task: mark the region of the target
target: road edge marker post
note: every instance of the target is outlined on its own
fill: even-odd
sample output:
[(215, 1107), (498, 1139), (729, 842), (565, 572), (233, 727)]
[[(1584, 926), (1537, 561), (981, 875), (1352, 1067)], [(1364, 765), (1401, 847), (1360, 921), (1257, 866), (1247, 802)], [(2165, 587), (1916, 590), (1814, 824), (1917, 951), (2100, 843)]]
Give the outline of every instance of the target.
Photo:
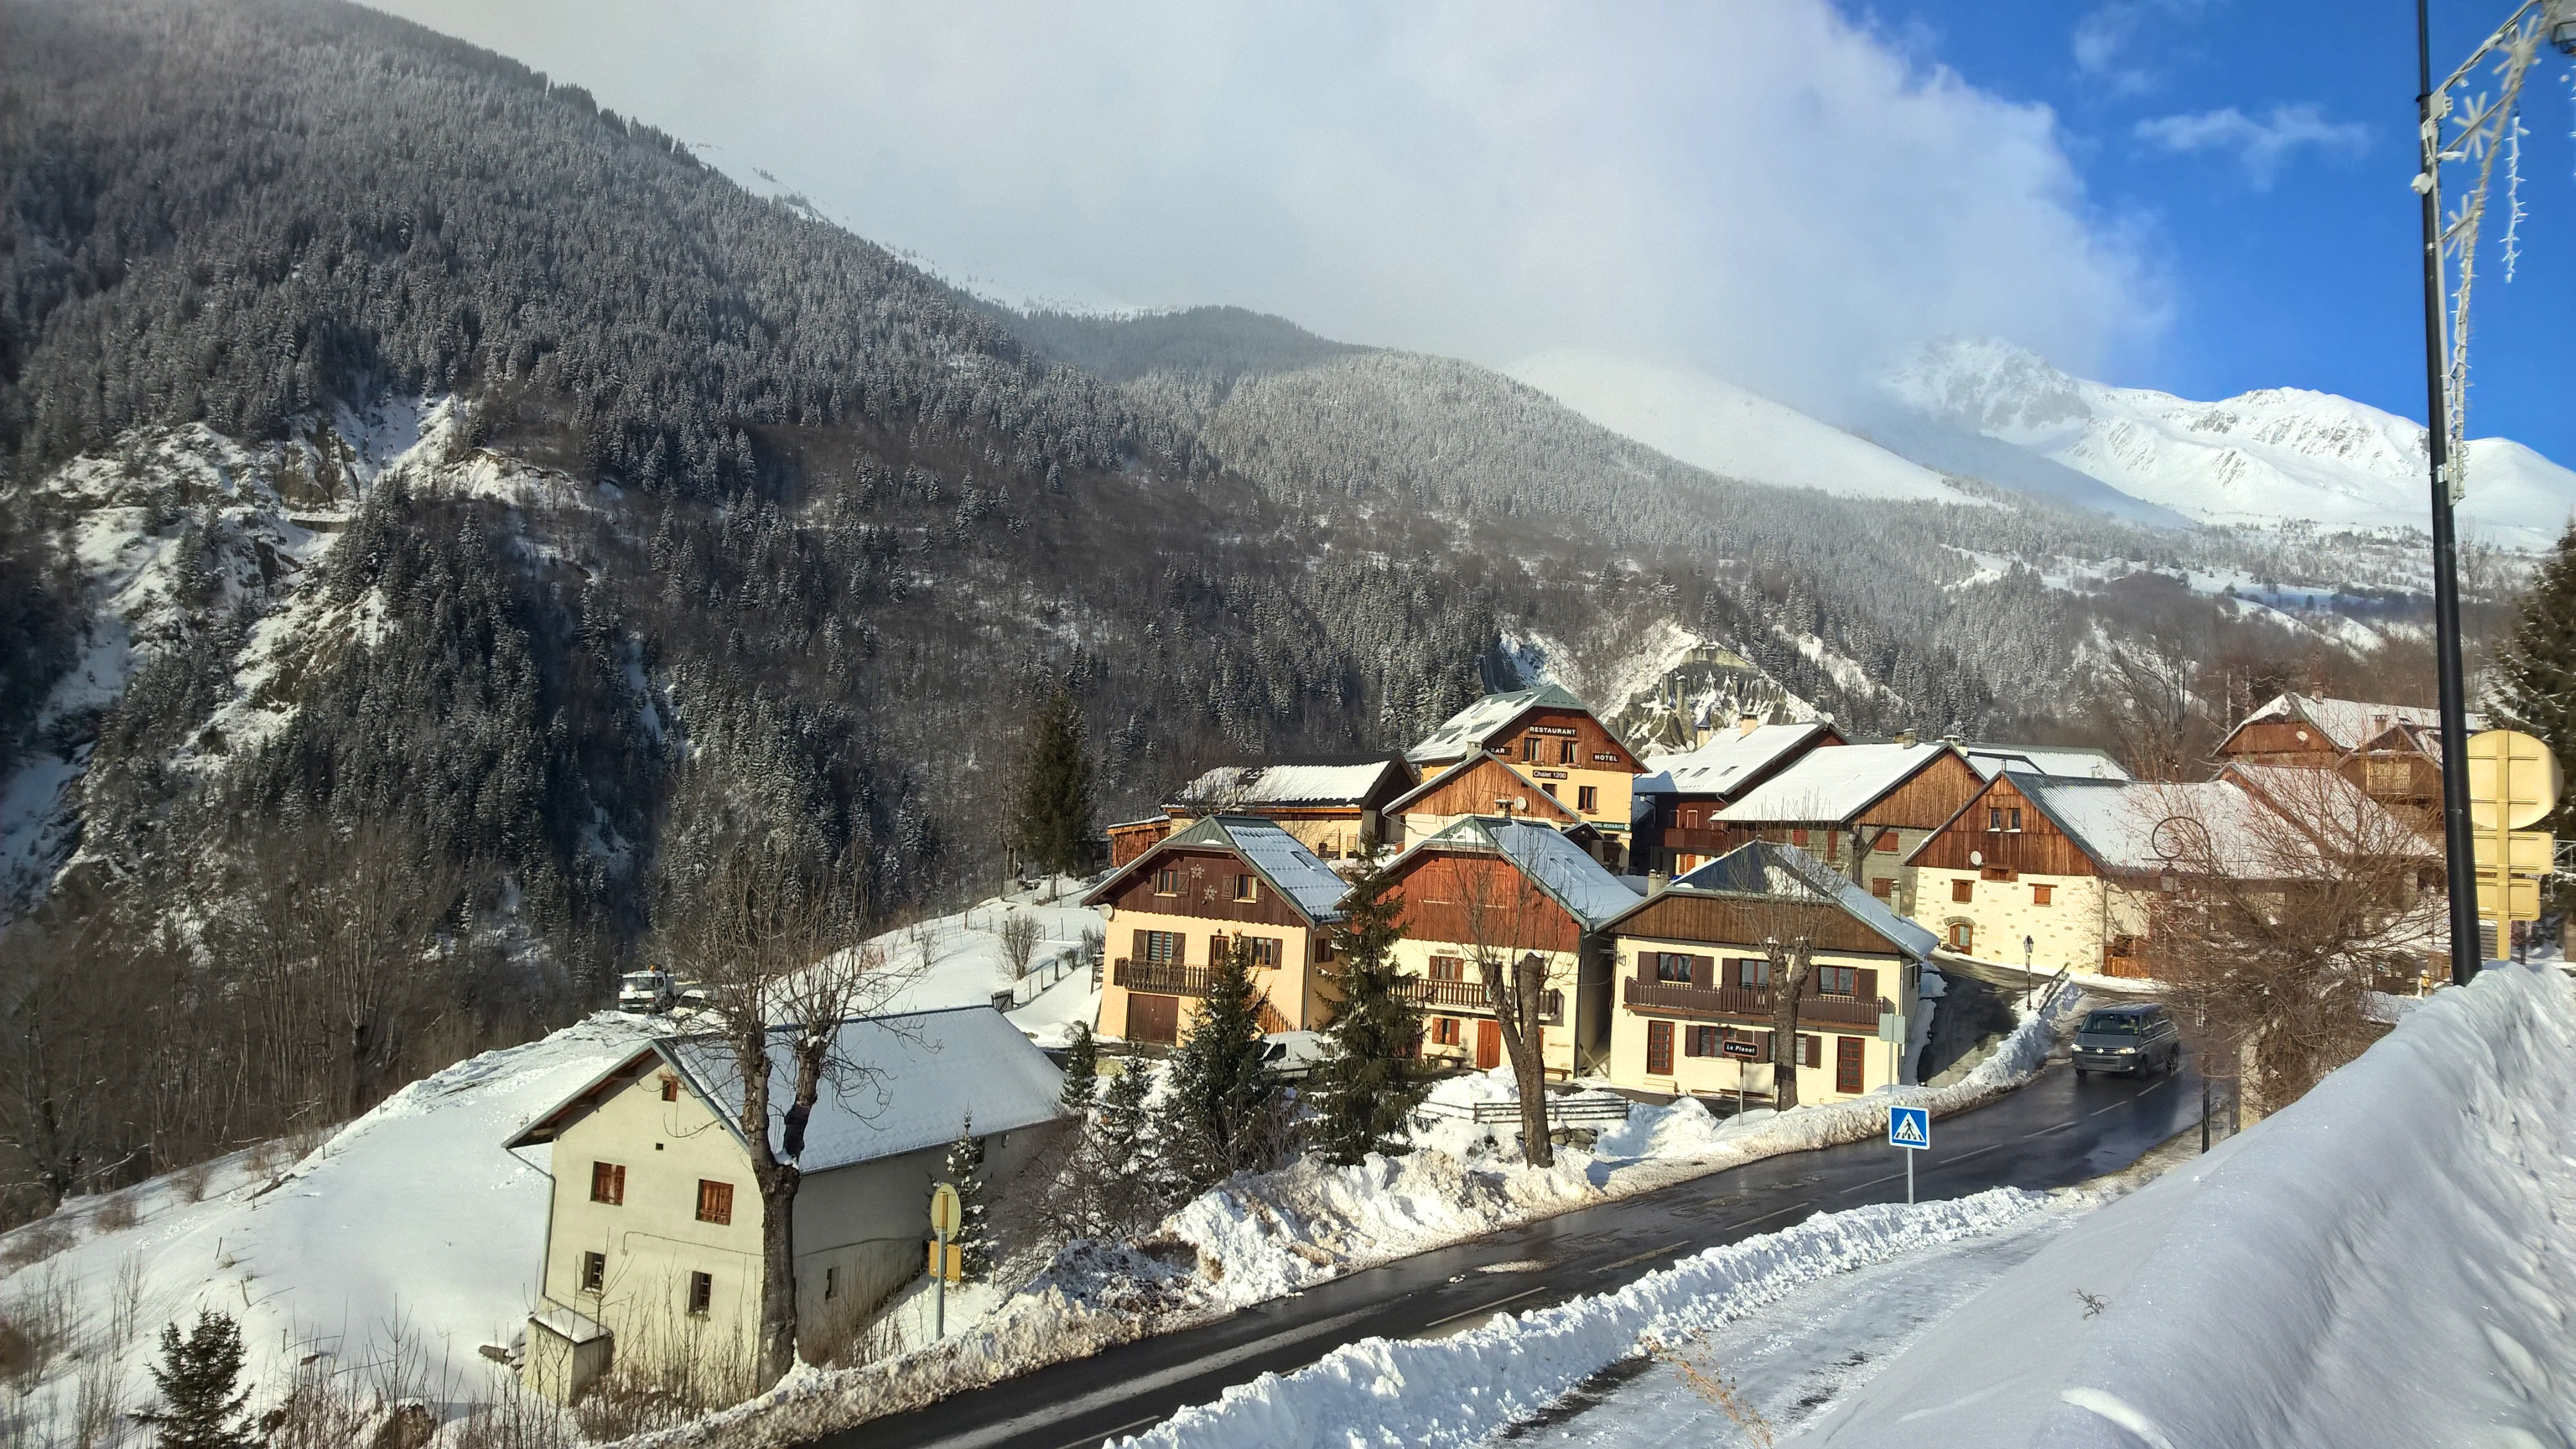
[(1890, 1144), (1905, 1152), (1907, 1191), (1906, 1200), (1909, 1206), (1915, 1204), (1914, 1153), (1928, 1149), (1930, 1120), (1928, 1107), (1891, 1105), (1889, 1109), (1888, 1131)]
[(955, 1237), (962, 1220), (962, 1205), (956, 1189), (952, 1184), (941, 1182), (934, 1185), (929, 1211), (935, 1242), (932, 1269), (934, 1284), (934, 1339), (944, 1339), (944, 1303), (951, 1240)]

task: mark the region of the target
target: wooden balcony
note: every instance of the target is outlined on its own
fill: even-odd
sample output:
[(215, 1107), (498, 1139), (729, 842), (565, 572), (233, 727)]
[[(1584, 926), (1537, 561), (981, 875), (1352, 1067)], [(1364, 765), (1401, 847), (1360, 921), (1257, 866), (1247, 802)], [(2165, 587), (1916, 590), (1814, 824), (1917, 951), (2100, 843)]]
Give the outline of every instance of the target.
[[(1397, 977), (1395, 988), (1398, 994), (1443, 1014), (1492, 1015), (1494, 1010), (1482, 979), (1438, 980), (1406, 975)], [(1542, 1024), (1562, 1024), (1564, 1017), (1563, 991), (1549, 990), (1542, 995)]]
[(1133, 991), (1199, 998), (1207, 996), (1210, 968), (1203, 966), (1190, 967), (1166, 962), (1132, 961), (1128, 958), (1118, 958), (1114, 963), (1112, 979), (1117, 986)]
[[(1623, 1004), (1631, 1010), (1683, 1015), (1737, 1018), (1767, 1023), (1773, 1015), (1772, 993), (1766, 988), (1734, 987), (1704, 988), (1677, 982), (1659, 982), (1630, 978), (1623, 981)], [(1867, 999), (1809, 994), (1799, 1000), (1799, 1019), (1802, 1024), (1865, 1026), (1875, 1031), (1881, 1015), (1894, 1009), (1886, 998)]]

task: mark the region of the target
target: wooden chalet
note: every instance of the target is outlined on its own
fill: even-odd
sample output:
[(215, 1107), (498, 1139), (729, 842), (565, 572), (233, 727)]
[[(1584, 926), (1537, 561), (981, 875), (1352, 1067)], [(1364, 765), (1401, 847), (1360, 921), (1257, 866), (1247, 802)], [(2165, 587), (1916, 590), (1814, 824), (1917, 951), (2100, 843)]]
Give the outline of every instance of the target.
[(1218, 813), (1261, 816), (1275, 821), (1325, 861), (1361, 856), (1389, 838), (1387, 807), (1414, 788), (1417, 776), (1401, 755), (1371, 757), (1283, 761), (1210, 769), (1164, 804), (1164, 817), (1175, 824)]
[(1178, 826), (1168, 813), (1158, 812), (1151, 816), (1106, 826), (1111, 869), (1123, 868), (1171, 834)]
[(1712, 861), (1729, 849), (1725, 827), (1715, 818), (1718, 812), (1793, 764), (1811, 750), (1847, 743), (1829, 721), (1766, 725), (1747, 715), (1731, 730), (1689, 752), (1660, 758), (1655, 773), (1640, 776), (1633, 787), (1638, 800), (1634, 862), (1648, 869), (1680, 874)]
[(1406, 753), (1407, 762), (1428, 776), (1487, 752), (1506, 760), (1602, 835), (1601, 859), (1614, 870), (1624, 868), (1630, 849), (1633, 781), (1645, 768), (1630, 748), (1579, 699), (1555, 684), (1487, 696), (1457, 713)]
[(1795, 846), (1862, 886), (1901, 915), (1914, 903), (1908, 854), (1985, 786), (1985, 781), (1953, 745), (1902, 741), (1811, 750), (1713, 815), (1720, 842), (1728, 851), (1759, 840)]
[(1390, 898), (1399, 904), (1403, 936), (1394, 949), (1398, 972), (1425, 1012), (1424, 1056), (1432, 1060), (1489, 1069), (1504, 1061), (1502, 1040), (1484, 981), (1484, 962), (1517, 962), (1533, 952), (1545, 962), (1548, 1006), (1540, 1037), (1547, 1072), (1558, 1079), (1598, 1069), (1608, 1048), (1609, 983), (1603, 925), (1639, 898), (1636, 891), (1612, 874), (1570, 837), (1542, 822), (1497, 816), (1463, 818), (1410, 846), (1388, 865)]
[[(2402, 819), (2431, 835), (2440, 833), (2441, 759), (2439, 712), (2433, 708), (2384, 704), (2284, 693), (2249, 714), (2218, 747), (2220, 763), (2337, 770)], [(2487, 727), (2483, 717), (2471, 714), (2467, 727), (2472, 734)]]
[(1503, 816), (1543, 823), (1577, 840), (1598, 857), (1600, 832), (1584, 817), (1558, 797), (1555, 789), (1501, 756), (1482, 750), (1426, 779), (1388, 804), (1384, 815), (1393, 827), (1392, 842), (1401, 845), (1426, 839), (1459, 820), (1481, 816)]
[(1318, 966), (1330, 960), (1345, 882), (1280, 824), (1258, 816), (1221, 814), (1193, 822), (1152, 845), (1086, 895), (1084, 904), (1107, 909), (1108, 961), (1095, 1031), (1133, 1042), (1168, 1046), (1184, 1036), (1207, 992), (1208, 970), (1219, 954), (1244, 941), (1255, 955), (1254, 983), (1264, 997), (1263, 1024), (1270, 1031), (1317, 1029), (1330, 1020), (1332, 1002)]
[(1903, 1049), (1920, 984), (1919, 969), (1937, 945), (1931, 933), (1794, 846), (1757, 841), (1653, 891), (1609, 924), (1619, 1004), (1612, 1016), (1608, 1076), (1619, 1087), (1665, 1093), (1775, 1095), (1774, 1000), (1766, 939), (1802, 936), (1811, 941), (1811, 969), (1799, 993), (1798, 1092), (1802, 1103), (1847, 1098), (1914, 1079)]

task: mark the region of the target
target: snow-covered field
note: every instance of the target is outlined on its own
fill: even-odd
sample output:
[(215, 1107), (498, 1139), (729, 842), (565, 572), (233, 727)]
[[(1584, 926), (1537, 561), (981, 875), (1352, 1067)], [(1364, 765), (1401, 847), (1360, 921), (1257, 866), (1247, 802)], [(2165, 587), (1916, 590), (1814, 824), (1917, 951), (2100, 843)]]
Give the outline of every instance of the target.
[[(68, 1313), (66, 1351), (0, 1406), (0, 1443), (69, 1442), (81, 1395), (113, 1384), (118, 1403), (142, 1408), (151, 1394), (145, 1364), (160, 1325), (210, 1306), (238, 1319), (249, 1356), (245, 1377), (266, 1395), (283, 1389), (309, 1355), (359, 1374), (404, 1342), (440, 1378), (442, 1396), (461, 1402), (497, 1395), (503, 1371), (477, 1352), (516, 1336), (533, 1297), (548, 1199), (542, 1152), (521, 1161), (501, 1143), (659, 1030), (685, 1029), (685, 1020), (602, 1013), (538, 1042), (481, 1055), (412, 1085), (301, 1156), (286, 1142), (229, 1157), (203, 1174), (173, 1173), (118, 1194), (75, 1199), (53, 1217), (0, 1236), (0, 1317), (17, 1322)], [(923, 969), (893, 1010), (985, 1003), (1011, 980), (998, 929), (1004, 915), (1027, 910), (1040, 919), (1039, 959), (1080, 945), (1083, 926), (1099, 918), (1064, 899), (993, 901), (880, 938), (880, 948)], [(1027, 1000), (1012, 1016), (1042, 1042), (1091, 1012), (1097, 998), (1084, 968)]]
[(1351, 1344), (1305, 1370), (1244, 1385), (1129, 1442), (1165, 1446), (1531, 1443), (1564, 1445), (2079, 1446), (2567, 1444), (2576, 1421), (2576, 1344), (2564, 1308), (2576, 1291), (2576, 1232), (2563, 1208), (2576, 1184), (2576, 994), (2556, 969), (2496, 966), (2468, 990), (2437, 992), (2383, 1041), (2301, 1101), (2203, 1156), (2158, 1154), (2172, 1165), (2131, 1194), (2123, 1181), (2046, 1196), (2001, 1189), (1951, 1202), (1856, 1209), (1705, 1253), (1615, 1292), (1498, 1320), (1451, 1339)]

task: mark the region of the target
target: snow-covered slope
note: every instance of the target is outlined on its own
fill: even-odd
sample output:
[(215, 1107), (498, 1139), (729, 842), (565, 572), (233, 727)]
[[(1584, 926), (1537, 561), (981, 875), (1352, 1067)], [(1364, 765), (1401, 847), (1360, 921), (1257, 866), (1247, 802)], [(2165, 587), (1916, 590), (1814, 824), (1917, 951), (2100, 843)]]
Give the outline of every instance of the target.
[(1588, 420), (1709, 472), (1744, 481), (1783, 487), (1812, 488), (1839, 495), (1958, 502), (1977, 501), (1949, 486), (1938, 473), (1798, 411), (1691, 369), (1564, 349), (1529, 357), (1506, 369), (1510, 376), (1547, 394)]
[[(1893, 398), (1918, 416), (2007, 443), (2089, 475), (2117, 489), (2208, 523), (2272, 524), (2301, 520), (2342, 528), (2425, 528), (2427, 462), (2420, 424), (2337, 395), (2292, 388), (2262, 389), (2214, 402), (2197, 402), (2150, 390), (2118, 388), (2073, 377), (2028, 351), (1993, 340), (1946, 339), (1926, 347), (1886, 379)], [(2509, 439), (2471, 440), (2464, 517), (2496, 542), (2540, 548), (2554, 540), (2576, 503), (2576, 474)]]

